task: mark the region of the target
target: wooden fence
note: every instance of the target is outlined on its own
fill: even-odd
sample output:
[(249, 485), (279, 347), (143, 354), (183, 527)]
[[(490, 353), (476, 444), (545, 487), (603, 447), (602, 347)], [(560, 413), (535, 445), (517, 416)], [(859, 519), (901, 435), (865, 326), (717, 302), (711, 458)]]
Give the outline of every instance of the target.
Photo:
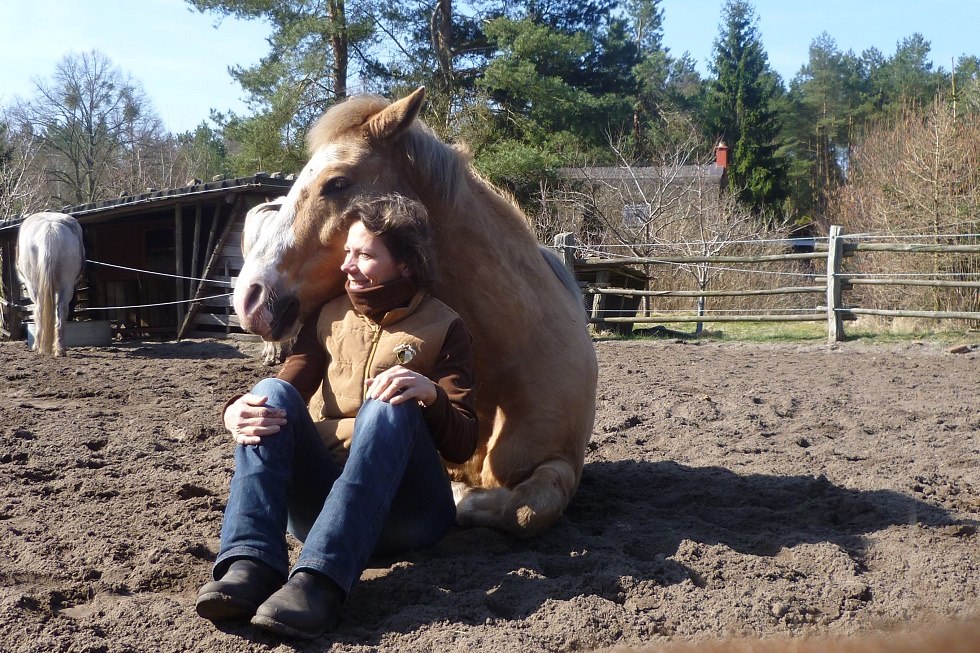
[[(815, 244), (811, 252), (792, 252), (747, 256), (727, 256), (577, 257), (578, 248), (571, 233), (556, 236), (554, 247), (567, 266), (574, 270), (586, 297), (586, 308), (590, 314), (590, 322), (617, 331), (632, 330), (633, 325), (690, 322), (759, 322), (826, 321), (829, 342), (844, 340), (843, 323), (863, 315), (980, 321), (980, 276), (975, 280), (914, 279), (908, 278), (876, 278), (843, 271), (843, 263), (846, 258), (870, 252), (889, 252), (907, 254), (932, 254), (980, 255), (980, 244), (919, 244), (886, 242), (847, 242), (842, 227), (832, 226), (825, 244)], [(669, 265), (722, 264), (752, 264), (802, 261), (823, 262), (822, 283), (812, 285), (732, 290), (651, 290), (615, 286), (616, 269)], [(823, 306), (790, 314), (759, 311), (749, 314), (668, 314), (637, 310), (639, 298), (688, 297), (745, 297), (816, 294), (827, 298)], [(897, 307), (888, 309), (852, 306), (845, 304), (845, 293), (860, 284), (919, 286), (940, 288), (973, 289), (975, 298), (970, 311), (921, 311)], [(618, 298), (618, 303), (610, 309), (610, 298)], [(634, 303), (623, 302), (625, 298), (634, 298)]]

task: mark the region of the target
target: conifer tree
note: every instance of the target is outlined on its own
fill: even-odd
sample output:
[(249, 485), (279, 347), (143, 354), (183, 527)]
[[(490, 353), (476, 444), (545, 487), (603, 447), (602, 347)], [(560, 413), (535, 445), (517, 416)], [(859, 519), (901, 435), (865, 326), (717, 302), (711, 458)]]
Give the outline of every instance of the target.
[(761, 216), (772, 218), (781, 215), (783, 199), (787, 196), (785, 163), (777, 154), (777, 142), (780, 126), (776, 103), (782, 94), (782, 81), (769, 67), (768, 58), (760, 40), (754, 8), (745, 0), (728, 0), (723, 8), (723, 22), (714, 45), (714, 57), (710, 71), (716, 76), (708, 92), (706, 111), (708, 136), (725, 142), (731, 149), (732, 156), (728, 173), (729, 191)]

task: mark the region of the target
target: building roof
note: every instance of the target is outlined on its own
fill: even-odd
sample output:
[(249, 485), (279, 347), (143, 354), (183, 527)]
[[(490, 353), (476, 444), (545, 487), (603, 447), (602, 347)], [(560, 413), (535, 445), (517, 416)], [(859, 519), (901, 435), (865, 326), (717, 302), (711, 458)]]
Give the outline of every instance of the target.
[(560, 168), (560, 174), (564, 177), (571, 179), (598, 180), (609, 182), (622, 180), (645, 179), (661, 180), (666, 179), (694, 178), (701, 176), (708, 178), (721, 178), (726, 168), (713, 164), (706, 165), (694, 165), (680, 166), (675, 169), (667, 169), (656, 166), (643, 166), (631, 167), (621, 166), (573, 168)]
[[(138, 195), (127, 195), (80, 205), (65, 207), (57, 210), (71, 215), (83, 224), (100, 222), (134, 214), (165, 209), (190, 199), (203, 199), (230, 194), (266, 192), (271, 195), (281, 195), (287, 193), (294, 180), (287, 178), (278, 173), (272, 175), (261, 172), (251, 176), (223, 179), (207, 182), (198, 182), (177, 188), (158, 190), (152, 189)], [(0, 233), (18, 228), (20, 224), (28, 216), (20, 215), (4, 221), (0, 224)]]

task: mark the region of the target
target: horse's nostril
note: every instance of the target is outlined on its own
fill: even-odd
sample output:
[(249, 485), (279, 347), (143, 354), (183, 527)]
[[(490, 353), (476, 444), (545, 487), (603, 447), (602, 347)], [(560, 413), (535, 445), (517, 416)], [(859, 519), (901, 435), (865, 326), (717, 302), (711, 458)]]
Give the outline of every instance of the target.
[(247, 294), (244, 301), (243, 306), (246, 315), (250, 315), (255, 309), (264, 303), (265, 289), (260, 283), (254, 283), (249, 286)]

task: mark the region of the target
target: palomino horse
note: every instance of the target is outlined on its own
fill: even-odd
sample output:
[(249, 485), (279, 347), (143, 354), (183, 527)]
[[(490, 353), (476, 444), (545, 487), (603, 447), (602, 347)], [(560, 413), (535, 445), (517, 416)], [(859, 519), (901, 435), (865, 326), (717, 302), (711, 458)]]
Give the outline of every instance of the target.
[(64, 326), (77, 281), (82, 271), (85, 258), (82, 230), (77, 221), (66, 213), (42, 212), (30, 215), (22, 223), (19, 230), (16, 265), (18, 274), (34, 306), (34, 317), (36, 328), (33, 349), (43, 354), (65, 355)]
[(417, 118), (425, 91), (421, 89), (394, 103), (370, 96), (353, 97), (331, 108), (310, 131), (309, 144), (312, 155), (276, 214), (262, 231), (245, 261), (235, 290), (234, 305), (244, 327), (272, 341), (296, 334), (300, 322), (326, 300), (343, 292), (345, 277), (340, 271), (345, 235), (341, 217), (352, 198), (396, 193), (419, 199), (428, 209), (441, 274), (432, 291), (461, 315), (473, 333), (481, 436), (477, 452), (466, 464), (451, 467), (460, 525), (486, 525), (519, 535), (537, 534), (560, 516), (580, 482), (585, 448), (594, 423), (597, 362), (580, 296), (569, 291), (570, 277), (552, 257), (543, 255), (520, 209), (474, 171), (466, 155), (437, 139)]
[[(243, 256), (247, 256), (257, 239), (260, 232), (267, 219), (277, 213), (285, 197), (279, 197), (274, 200), (261, 203), (251, 208), (246, 214), (243, 226), (241, 247)], [(262, 358), (265, 365), (272, 366), (282, 362), (290, 355), (293, 342), (292, 338), (282, 341), (263, 341)]]

